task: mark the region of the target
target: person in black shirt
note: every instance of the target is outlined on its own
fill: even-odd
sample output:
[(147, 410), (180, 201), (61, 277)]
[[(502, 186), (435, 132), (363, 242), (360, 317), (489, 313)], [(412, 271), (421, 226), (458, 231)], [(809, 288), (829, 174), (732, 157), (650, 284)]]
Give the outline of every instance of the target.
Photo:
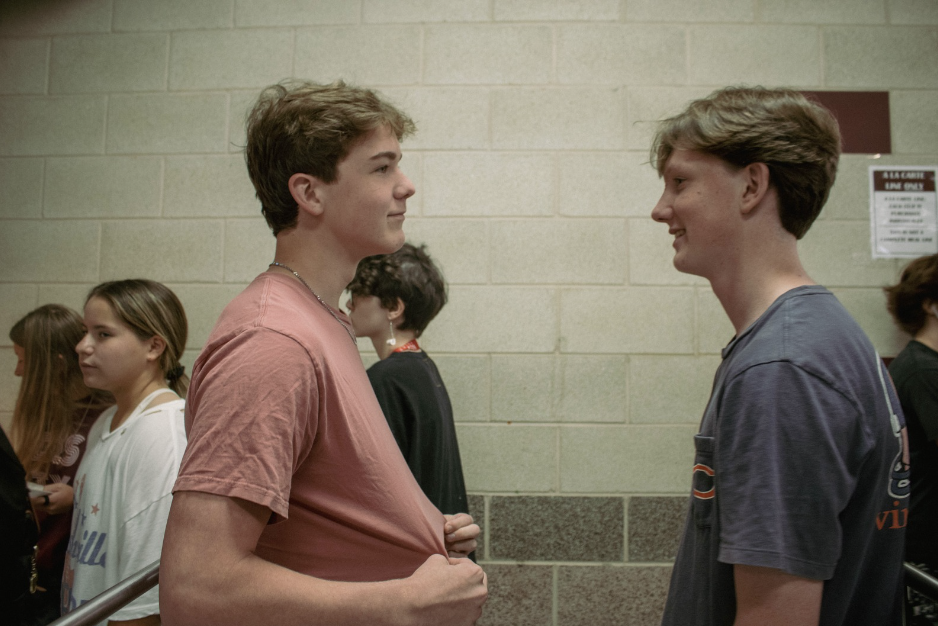
[[(898, 326), (913, 337), (889, 366), (889, 371), (895, 383), (907, 424), (911, 457), (911, 499), (906, 538), (906, 560), (933, 574), (938, 572), (938, 255), (930, 255), (913, 260), (905, 269), (898, 284), (885, 288), (888, 309)], [(914, 619), (923, 624), (938, 624), (938, 604), (915, 593), (912, 599)]]
[(445, 280), (422, 246), (405, 245), (393, 254), (367, 257), (359, 263), (355, 277), (348, 287), (351, 297), (347, 304), (356, 334), (370, 338), (380, 359), (367, 372), (382, 410), (405, 458), (418, 483), (432, 503), (445, 515), (467, 511), (467, 499), (450, 400), (445, 386), (434, 362), (418, 345), (417, 340), (447, 301)]

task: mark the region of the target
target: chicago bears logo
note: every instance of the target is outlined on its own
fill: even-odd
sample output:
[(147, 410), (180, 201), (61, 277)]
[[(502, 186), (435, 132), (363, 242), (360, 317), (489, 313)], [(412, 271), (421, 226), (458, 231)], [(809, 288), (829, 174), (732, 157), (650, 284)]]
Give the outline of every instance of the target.
[(715, 492), (714, 477), (715, 473), (713, 469), (706, 465), (698, 463), (693, 468), (693, 488), (692, 492), (694, 497), (705, 500), (714, 498)]

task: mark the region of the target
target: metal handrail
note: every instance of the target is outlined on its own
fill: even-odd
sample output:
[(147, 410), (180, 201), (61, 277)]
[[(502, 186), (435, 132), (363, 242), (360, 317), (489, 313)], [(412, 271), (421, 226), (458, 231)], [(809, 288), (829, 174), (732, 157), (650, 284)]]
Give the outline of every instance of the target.
[[(97, 596), (66, 615), (53, 622), (48, 626), (90, 626), (106, 619), (121, 608), (158, 584), (160, 560), (152, 564)], [(938, 602), (938, 579), (905, 561), (904, 566), (906, 586), (910, 587)]]
[(93, 598), (84, 604), (53, 622), (48, 626), (90, 626), (107, 619), (114, 613), (158, 584), (160, 559), (155, 562)]
[(935, 577), (923, 571), (909, 562), (904, 563), (906, 585), (935, 601), (938, 602), (938, 578)]

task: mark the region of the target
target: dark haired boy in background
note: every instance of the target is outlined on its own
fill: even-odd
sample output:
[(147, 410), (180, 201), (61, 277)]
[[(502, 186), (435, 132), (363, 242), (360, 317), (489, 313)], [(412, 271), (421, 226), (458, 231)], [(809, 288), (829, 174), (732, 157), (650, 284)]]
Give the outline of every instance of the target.
[(368, 257), (360, 262), (354, 279), (347, 288), (351, 295), (348, 305), (351, 320), (357, 335), (371, 340), (380, 360), (369, 368), (367, 373), (388, 423), (411, 470), (427, 497), (445, 514), (467, 512), (467, 499), (450, 399), (436, 366), (416, 341), (447, 301), (445, 280), (422, 246), (406, 244), (393, 254)]

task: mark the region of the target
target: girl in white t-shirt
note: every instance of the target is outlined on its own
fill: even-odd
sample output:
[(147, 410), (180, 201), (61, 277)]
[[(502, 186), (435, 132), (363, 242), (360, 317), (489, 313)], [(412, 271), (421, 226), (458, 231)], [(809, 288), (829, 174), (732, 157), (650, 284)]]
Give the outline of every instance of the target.
[[(62, 613), (72, 610), (160, 558), (163, 535), (172, 497), (171, 492), (186, 444), (183, 415), (188, 380), (179, 361), (185, 347), (187, 323), (183, 307), (171, 289), (152, 281), (136, 279), (104, 283), (91, 290), (84, 308), (85, 335), (76, 347), (85, 385), (110, 392), (117, 404), (101, 414), (89, 433), (87, 450), (76, 475), (73, 523), (62, 583)], [(153, 589), (110, 616), (110, 623), (138, 626), (159, 625), (158, 590)]]

